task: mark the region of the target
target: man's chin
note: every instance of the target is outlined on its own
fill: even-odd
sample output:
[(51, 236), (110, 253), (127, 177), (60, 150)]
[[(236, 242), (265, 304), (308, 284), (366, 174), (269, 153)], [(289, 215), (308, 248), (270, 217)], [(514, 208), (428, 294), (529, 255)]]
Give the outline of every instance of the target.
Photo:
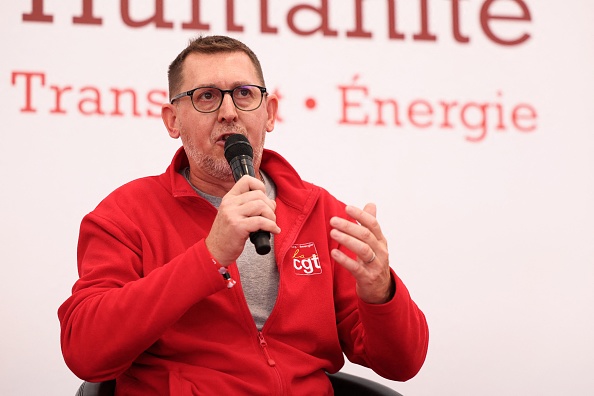
[(198, 155), (194, 156), (190, 155), (192, 159), (198, 170), (199, 169), (204, 173), (215, 179), (225, 182), (234, 181), (232, 173), (230, 166), (225, 159), (217, 158), (209, 156), (202, 155)]
[(207, 167), (210, 175), (222, 181), (234, 181), (233, 176), (230, 165), (228, 164), (226, 160), (222, 161), (217, 160), (214, 166)]

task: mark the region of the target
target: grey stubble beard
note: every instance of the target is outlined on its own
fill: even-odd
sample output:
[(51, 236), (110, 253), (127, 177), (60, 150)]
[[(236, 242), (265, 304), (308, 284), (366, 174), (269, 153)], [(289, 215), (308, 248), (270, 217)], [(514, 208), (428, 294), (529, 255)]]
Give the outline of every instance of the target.
[[(188, 158), (209, 176), (218, 180), (226, 181), (233, 180), (232, 171), (226, 159), (213, 156), (199, 152), (194, 144), (192, 134), (186, 132), (183, 126), (180, 126), (182, 142)], [(259, 143), (259, 147), (254, 147), (254, 166), (258, 168), (261, 161), (263, 148), (265, 140), (265, 133), (263, 133), (261, 141)], [(232, 126), (224, 133), (238, 133), (245, 136), (246, 134), (244, 130), (236, 126)]]

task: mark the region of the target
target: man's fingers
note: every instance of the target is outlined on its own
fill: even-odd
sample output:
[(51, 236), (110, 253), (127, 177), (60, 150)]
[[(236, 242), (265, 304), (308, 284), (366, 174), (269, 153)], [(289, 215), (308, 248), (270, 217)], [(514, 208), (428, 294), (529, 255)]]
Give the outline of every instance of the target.
[(246, 175), (239, 179), (228, 193), (229, 194), (236, 196), (243, 194), (249, 191), (261, 191), (264, 193), (267, 191), (263, 182), (253, 177)]
[(351, 205), (347, 205), (345, 209), (347, 214), (355, 220), (362, 226), (369, 230), (375, 237), (379, 241), (385, 240), (380, 226), (377, 220), (376, 215), (377, 209), (375, 203), (369, 203), (365, 205), (364, 209), (360, 209)]
[(363, 209), (364, 212), (371, 214), (374, 218), (376, 217), (377, 209), (376, 205), (373, 203), (367, 203)]
[(354, 253), (364, 261), (364, 258), (370, 258), (373, 254), (372, 250), (368, 243), (361, 239), (348, 233), (346, 233), (337, 229), (332, 229), (330, 232), (330, 236), (336, 241)]

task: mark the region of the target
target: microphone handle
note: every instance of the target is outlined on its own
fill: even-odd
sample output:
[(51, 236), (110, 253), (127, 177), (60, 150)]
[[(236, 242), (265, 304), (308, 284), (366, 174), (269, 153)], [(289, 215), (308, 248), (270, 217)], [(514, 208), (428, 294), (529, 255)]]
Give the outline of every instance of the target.
[(234, 158), (230, 163), (234, 179), (237, 182), (243, 175), (247, 175), (255, 177), (255, 172), (253, 167), (253, 163), (251, 157), (245, 155), (241, 155)]
[[(245, 155), (241, 155), (232, 159), (230, 163), (234, 179), (236, 182), (244, 175), (255, 177), (255, 172), (253, 166), (252, 157)], [(257, 253), (261, 255), (265, 255), (269, 253), (271, 249), (270, 238), (270, 232), (259, 230), (258, 231), (250, 233), (250, 240), (254, 245)]]
[(268, 231), (258, 230), (258, 231), (250, 233), (250, 241), (254, 244), (256, 252), (260, 255), (264, 255), (268, 254), (271, 250), (270, 238), (270, 234)]

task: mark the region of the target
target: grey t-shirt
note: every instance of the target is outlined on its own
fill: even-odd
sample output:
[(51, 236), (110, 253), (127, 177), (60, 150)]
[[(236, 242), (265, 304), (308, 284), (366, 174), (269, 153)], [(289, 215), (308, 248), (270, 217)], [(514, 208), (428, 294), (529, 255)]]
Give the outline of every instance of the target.
[[(261, 330), (265, 322), (269, 316), (274, 306), (278, 294), (279, 274), (274, 253), (274, 235), (271, 234), (271, 251), (266, 255), (261, 255), (257, 254), (253, 245), (248, 238), (243, 251), (236, 261), (239, 271), (241, 279), (241, 283), (246, 301), (253, 318), (258, 329)], [(207, 195), (193, 186), (189, 181), (189, 168), (184, 168), (180, 172), (196, 192), (218, 209), (223, 198)], [(276, 199), (276, 187), (273, 181), (261, 171), (262, 176), (266, 187), (266, 195), (271, 199)]]

